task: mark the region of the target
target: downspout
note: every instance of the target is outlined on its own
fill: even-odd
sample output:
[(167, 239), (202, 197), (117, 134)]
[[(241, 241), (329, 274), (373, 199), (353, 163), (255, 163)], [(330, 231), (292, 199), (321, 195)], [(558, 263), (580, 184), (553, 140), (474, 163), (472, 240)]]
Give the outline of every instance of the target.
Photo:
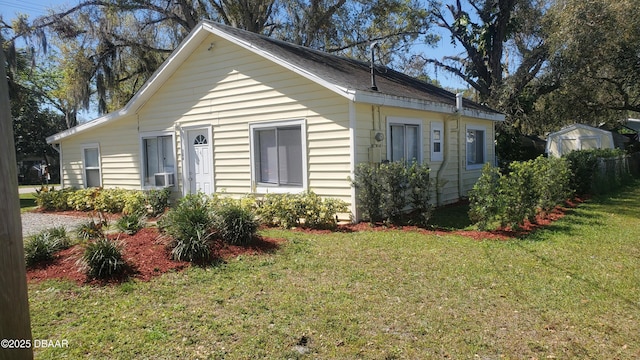
[[(441, 206), (443, 202), (442, 197), (442, 189), (444, 186), (445, 182), (443, 178), (445, 171), (449, 164), (450, 160), (450, 132), (455, 131), (458, 144), (458, 149), (457, 153), (458, 159), (458, 167), (461, 168), (460, 155), (460, 121), (462, 109), (462, 93), (458, 93), (456, 96), (456, 109), (454, 110), (456, 125), (456, 127), (452, 129), (449, 128), (449, 122), (452, 116), (447, 116), (444, 120), (443, 128), (444, 138), (443, 161), (436, 175), (436, 196), (437, 205)], [(461, 173), (459, 168), (458, 170), (458, 198), (460, 197), (461, 191)]]
[(448, 123), (449, 123), (448, 116), (444, 119), (443, 130), (444, 145), (443, 152), (443, 161), (438, 170), (436, 177), (436, 202), (437, 206), (442, 206), (442, 191), (444, 184), (442, 181), (442, 177), (447, 166), (449, 162), (449, 145), (450, 141)]
[[(355, 179), (355, 172), (356, 164), (358, 160), (357, 156), (356, 129), (357, 125), (355, 101), (349, 101), (349, 130), (350, 164), (349, 175), (351, 179)], [(351, 186), (351, 194), (350, 192), (351, 200), (351, 206), (352, 222), (357, 223), (360, 219), (360, 215), (358, 211), (356, 190), (354, 186)]]
[[(59, 160), (59, 169), (60, 185), (62, 189), (64, 184), (63, 179), (63, 174), (62, 151), (61, 147), (59, 143), (55, 144), (51, 144), (51, 146), (59, 155), (58, 154)], [(57, 144), (57, 148), (56, 146)]]
[(462, 148), (462, 144), (466, 136), (461, 139), (460, 132), (461, 134), (461, 119), (463, 108), (463, 93), (461, 92), (456, 94), (456, 115), (457, 127), (456, 131), (458, 147), (457, 155), (458, 157), (458, 169), (457, 173), (458, 191), (458, 201), (462, 198), (463, 191), (462, 176), (463, 167)]

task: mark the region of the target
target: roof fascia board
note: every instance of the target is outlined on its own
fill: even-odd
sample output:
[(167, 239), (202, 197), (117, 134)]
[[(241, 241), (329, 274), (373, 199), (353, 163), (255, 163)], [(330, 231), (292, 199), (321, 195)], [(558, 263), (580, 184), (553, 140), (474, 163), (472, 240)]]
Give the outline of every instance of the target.
[(587, 125), (583, 124), (572, 124), (574, 125), (569, 125), (556, 132), (552, 133), (549, 134), (548, 137), (562, 135), (566, 133), (577, 129), (581, 129), (590, 131), (594, 131), (599, 133), (603, 135), (609, 134), (611, 132), (606, 130), (605, 130)]
[[(422, 100), (403, 97), (398, 97), (385, 94), (376, 94), (360, 91), (355, 93), (355, 97), (354, 101), (373, 104), (383, 106), (388, 106), (427, 111), (448, 114), (456, 114), (456, 106)], [(491, 113), (466, 108), (460, 114), (462, 116), (500, 122), (505, 120), (505, 115), (498, 113)]]
[(124, 109), (110, 113), (103, 116), (82, 124), (76, 126), (50, 136), (46, 138), (46, 143), (51, 144), (56, 143), (65, 138), (85, 131), (91, 128), (97, 127), (105, 124), (112, 121), (125, 115), (124, 113)]
[(152, 75), (142, 88), (135, 94), (125, 107), (128, 111), (137, 112), (162, 85), (193, 52), (209, 34), (203, 30), (202, 22), (188, 37), (183, 40), (180, 44), (163, 63)]
[(123, 108), (67, 130), (58, 133), (46, 138), (47, 143), (55, 143), (65, 138), (85, 131), (92, 128), (104, 125), (109, 122), (114, 121), (124, 116), (137, 112), (163, 84), (192, 52), (187, 50), (193, 49), (199, 45), (201, 41), (209, 35), (209, 32), (203, 30), (202, 23), (187, 37), (180, 44), (136, 93)]

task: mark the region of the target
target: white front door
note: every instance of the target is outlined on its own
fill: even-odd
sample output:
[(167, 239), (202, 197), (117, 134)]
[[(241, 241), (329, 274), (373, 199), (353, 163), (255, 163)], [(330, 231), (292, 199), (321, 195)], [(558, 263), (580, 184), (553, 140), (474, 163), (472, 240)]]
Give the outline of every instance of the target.
[(187, 177), (189, 193), (196, 193), (200, 191), (206, 194), (211, 194), (213, 190), (213, 161), (211, 155), (211, 142), (209, 138), (209, 131), (206, 129), (190, 130), (187, 137), (189, 153), (188, 156), (189, 164)]

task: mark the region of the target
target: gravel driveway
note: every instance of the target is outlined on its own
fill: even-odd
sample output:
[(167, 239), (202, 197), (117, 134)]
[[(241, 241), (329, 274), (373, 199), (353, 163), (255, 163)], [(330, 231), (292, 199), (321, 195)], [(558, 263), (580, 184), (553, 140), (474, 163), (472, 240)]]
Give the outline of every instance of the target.
[(22, 222), (22, 226), (23, 238), (35, 234), (43, 230), (55, 227), (64, 226), (68, 232), (73, 230), (79, 224), (88, 220), (87, 216), (80, 216), (82, 217), (75, 216), (54, 214), (26, 212), (21, 214)]

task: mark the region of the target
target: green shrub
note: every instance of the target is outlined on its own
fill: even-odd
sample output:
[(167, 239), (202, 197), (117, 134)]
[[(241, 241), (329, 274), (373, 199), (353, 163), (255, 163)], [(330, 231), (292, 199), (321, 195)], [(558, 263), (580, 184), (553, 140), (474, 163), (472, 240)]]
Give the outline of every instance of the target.
[(136, 233), (144, 227), (144, 220), (141, 214), (137, 213), (130, 214), (123, 214), (116, 222), (116, 226), (118, 230), (129, 235), (132, 235)]
[(498, 168), (488, 163), (483, 166), (481, 175), (475, 184), (473, 188), (469, 193), (469, 219), (473, 222), (482, 230), (486, 229), (494, 222), (499, 220), (504, 210), (504, 203), (500, 188), (501, 180), (502, 176)]
[(508, 165), (509, 172), (505, 175), (501, 174), (499, 169), (489, 164), (485, 164), (480, 177), (469, 194), (470, 205), (469, 218), (481, 229), (485, 229), (490, 226), (498, 223), (502, 226), (509, 226), (516, 228), (522, 225), (525, 220), (534, 221), (538, 212), (549, 212), (557, 205), (568, 199), (572, 195), (570, 187), (571, 174), (567, 160), (562, 159), (541, 157), (532, 160), (521, 162), (513, 162)]
[(70, 209), (67, 203), (69, 195), (73, 192), (73, 188), (68, 188), (57, 190), (53, 187), (42, 186), (39, 190), (36, 190), (35, 200), (37, 205), (41, 208), (45, 210), (52, 211), (62, 211)]
[(431, 193), (433, 186), (433, 182), (430, 177), (430, 168), (425, 164), (419, 164), (415, 161), (407, 170), (408, 186), (409, 198), (413, 216), (411, 220), (414, 223), (419, 226), (426, 226), (431, 217), (433, 210), (433, 206), (430, 202), (431, 198)]
[(547, 158), (540, 156), (533, 161), (534, 170), (537, 178), (534, 186), (537, 187), (539, 194), (538, 206), (543, 213), (547, 213), (554, 209), (557, 205), (561, 204), (572, 196), (571, 183), (571, 170), (567, 160), (563, 158), (554, 158), (556, 157)]
[(38, 263), (52, 260), (53, 256), (56, 251), (56, 245), (50, 233), (43, 232), (28, 238), (24, 245), (25, 257), (26, 266), (32, 266)]
[(251, 242), (257, 233), (258, 225), (253, 212), (240, 206), (239, 204), (229, 204), (218, 209), (215, 215), (215, 226), (218, 234), (224, 242), (236, 245), (245, 245)]
[(373, 223), (382, 220), (382, 198), (383, 188), (379, 178), (378, 166), (366, 163), (359, 163), (356, 167), (352, 181), (352, 186), (356, 187), (356, 193), (358, 208), (361, 210), (363, 217)]
[(302, 212), (301, 203), (297, 195), (289, 194), (274, 194), (270, 193), (265, 195), (258, 205), (258, 215), (260, 218), (261, 222), (267, 225), (277, 226), (285, 228), (291, 228), (299, 225)]
[(263, 224), (288, 228), (304, 225), (305, 227), (314, 228), (334, 228), (337, 223), (336, 217), (338, 213), (346, 213), (349, 211), (346, 202), (333, 198), (322, 198), (311, 190), (298, 194), (267, 194), (258, 204), (257, 213)]
[(320, 196), (309, 190), (297, 196), (297, 200), (301, 203), (296, 207), (301, 212), (297, 215), (304, 220), (304, 226), (307, 227), (317, 229), (331, 229), (336, 227), (337, 223), (337, 213), (346, 213), (349, 211), (346, 203), (341, 200), (333, 198), (321, 198)]
[(116, 188), (112, 189), (100, 189), (95, 195), (93, 202), (93, 210), (106, 212), (111, 213), (118, 213), (122, 212), (126, 204), (127, 195), (132, 191)]
[(24, 249), (25, 251), (25, 258), (27, 266), (35, 265), (36, 263), (45, 261), (52, 260), (54, 253), (60, 250), (66, 249), (70, 247), (70, 239), (66, 232), (66, 228), (62, 227), (56, 227), (41, 231), (40, 233), (31, 236), (26, 240)]
[(200, 193), (198, 194), (190, 194), (181, 199), (175, 208), (170, 210), (159, 220), (158, 225), (160, 229), (170, 240), (168, 245), (172, 250), (172, 257), (177, 260), (198, 261), (207, 261), (211, 259), (210, 241), (213, 230), (213, 221), (206, 196)]
[(79, 224), (76, 230), (78, 237), (85, 240), (90, 240), (95, 239), (104, 238), (105, 236), (103, 229), (106, 225), (106, 221), (97, 221), (97, 222), (93, 219), (89, 220), (89, 221)]
[(169, 205), (170, 198), (171, 194), (171, 188), (164, 188), (160, 190), (153, 189), (146, 192), (145, 207), (146, 205), (148, 216), (153, 217), (163, 214)]
[(124, 205), (122, 210), (123, 214), (130, 214), (147, 215), (146, 196), (144, 192), (140, 191), (131, 191), (125, 194)]
[(422, 226), (426, 225), (431, 215), (432, 206), (429, 202), (433, 184), (429, 176), (430, 172), (428, 166), (414, 163), (408, 166), (406, 162), (399, 161), (390, 163), (376, 164), (361, 163), (356, 167), (355, 176), (351, 184), (356, 187), (357, 193), (358, 207), (362, 211), (364, 218), (372, 222), (383, 220), (390, 223), (399, 224), (405, 223), (407, 219), (406, 214), (411, 210), (414, 216), (411, 221)]
[(598, 182), (597, 176), (598, 158), (610, 158), (624, 155), (623, 151), (619, 149), (594, 149), (588, 150), (572, 151), (564, 156), (569, 162), (573, 176), (572, 187), (574, 192), (580, 195), (607, 192), (608, 183)]
[(127, 271), (128, 267), (122, 253), (122, 245), (114, 241), (104, 238), (100, 238), (87, 244), (85, 250), (81, 258), (81, 262), (89, 278), (102, 279), (117, 277), (123, 275)]
[(72, 209), (78, 211), (91, 211), (95, 209), (95, 200), (98, 196), (102, 188), (89, 188), (87, 189), (81, 189), (72, 191), (69, 195), (67, 201), (68, 206)]
[(539, 193), (538, 184), (536, 180), (535, 170), (533, 166), (533, 160), (522, 162), (512, 162), (509, 166), (510, 173), (500, 178), (500, 192), (503, 197), (503, 206), (504, 212), (501, 218), (501, 225), (516, 228), (522, 225), (526, 220), (534, 221), (537, 211), (537, 207), (539, 200)]
[(397, 224), (401, 224), (404, 211), (408, 204), (408, 200), (406, 192), (409, 186), (407, 176), (407, 168), (404, 162), (397, 161), (395, 162), (384, 163), (380, 165), (378, 173), (378, 179), (381, 183), (382, 187), (381, 210), (383, 218), (386, 222)]

